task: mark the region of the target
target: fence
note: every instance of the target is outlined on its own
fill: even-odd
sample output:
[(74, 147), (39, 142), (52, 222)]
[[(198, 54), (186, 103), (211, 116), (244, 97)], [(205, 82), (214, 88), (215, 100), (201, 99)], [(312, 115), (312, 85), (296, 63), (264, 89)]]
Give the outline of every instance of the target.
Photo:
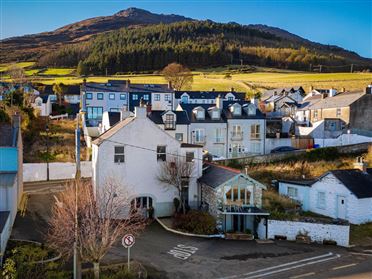
[[(23, 182), (42, 181), (47, 181), (47, 163), (23, 163)], [(71, 179), (75, 177), (76, 171), (76, 163), (61, 163), (49, 163), (49, 180)], [(82, 161), (81, 164), (81, 177), (84, 177), (88, 178), (92, 176), (92, 161)]]
[(349, 145), (353, 144), (364, 143), (372, 142), (372, 137), (363, 136), (355, 134), (343, 134), (338, 137), (333, 139), (328, 139), (316, 138), (314, 139), (315, 143), (322, 147), (339, 146)]
[(64, 114), (52, 116), (49, 116), (50, 119), (54, 120), (55, 119), (59, 119), (68, 118), (68, 113)]

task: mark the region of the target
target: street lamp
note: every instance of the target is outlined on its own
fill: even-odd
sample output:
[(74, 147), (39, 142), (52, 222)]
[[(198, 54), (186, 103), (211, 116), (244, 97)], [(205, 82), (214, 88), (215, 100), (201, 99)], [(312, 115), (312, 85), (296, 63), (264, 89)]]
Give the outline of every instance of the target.
[(47, 169), (47, 181), (49, 181), (49, 124), (48, 126), (49, 122), (49, 117), (48, 119), (48, 123), (46, 124), (46, 128), (45, 128), (47, 136), (46, 141), (46, 153)]

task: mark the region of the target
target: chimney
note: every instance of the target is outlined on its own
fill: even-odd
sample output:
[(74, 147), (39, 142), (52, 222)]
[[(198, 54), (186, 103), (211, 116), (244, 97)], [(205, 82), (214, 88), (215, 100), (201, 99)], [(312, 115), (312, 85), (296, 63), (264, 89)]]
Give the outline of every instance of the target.
[(122, 121), (129, 117), (131, 113), (129, 113), (131, 112), (127, 110), (127, 107), (123, 106), (120, 111), (120, 121)]
[(130, 80), (128, 79), (126, 83), (126, 88), (129, 89), (130, 85)]
[(253, 96), (250, 100), (250, 102), (256, 106), (257, 108), (258, 104), (258, 100)]
[(356, 162), (354, 164), (354, 168), (359, 170), (363, 172), (364, 173), (368, 172), (367, 171), (367, 164), (368, 163), (364, 162), (364, 157), (360, 156), (358, 156)]
[(336, 89), (335, 90), (332, 86), (329, 90), (329, 92), (328, 97), (332, 97), (336, 95), (337, 92)]
[(372, 94), (372, 83), (368, 85), (365, 89), (365, 94)]
[(222, 95), (218, 95), (216, 98), (216, 107), (220, 109), (221, 110), (222, 110), (223, 104), (223, 100), (221, 96)]
[(172, 84), (172, 82), (170, 81), (168, 81), (168, 89), (173, 89)]
[(135, 113), (135, 118), (141, 119), (145, 119), (147, 115), (146, 108), (146, 107), (137, 106), (136, 108), (135, 106), (134, 115)]
[(232, 92), (234, 92), (234, 88), (232, 86), (231, 91)]
[(215, 88), (212, 88), (212, 92), (215, 92)]

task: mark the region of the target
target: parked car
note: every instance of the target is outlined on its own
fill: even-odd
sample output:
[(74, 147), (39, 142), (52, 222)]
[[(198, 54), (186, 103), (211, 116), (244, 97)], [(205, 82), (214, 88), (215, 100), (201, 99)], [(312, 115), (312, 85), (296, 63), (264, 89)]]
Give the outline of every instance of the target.
[(277, 147), (273, 149), (272, 149), (270, 153), (274, 153), (287, 152), (299, 150), (299, 149), (289, 146), (279, 146), (281, 147)]

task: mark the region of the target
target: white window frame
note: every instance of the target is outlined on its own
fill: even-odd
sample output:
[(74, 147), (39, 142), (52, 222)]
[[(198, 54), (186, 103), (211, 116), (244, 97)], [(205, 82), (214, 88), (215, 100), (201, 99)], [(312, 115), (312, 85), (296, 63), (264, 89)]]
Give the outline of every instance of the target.
[(250, 138), (253, 139), (259, 139), (261, 138), (260, 131), (260, 124), (252, 124), (251, 127), (251, 131)]
[(154, 94), (154, 101), (160, 101), (161, 97), (161, 95), (157, 93), (158, 94)]
[(298, 198), (298, 190), (297, 188), (292, 186), (288, 186), (287, 189), (287, 196), (291, 198), (296, 199)]
[(321, 191), (317, 192), (317, 208), (321, 209), (325, 209), (326, 207), (326, 193), (324, 192)]
[[(116, 145), (115, 147), (114, 145), (114, 163), (117, 164), (124, 163), (125, 161), (125, 146), (123, 145), (119, 145), (121, 146)], [(119, 156), (124, 160), (120, 161), (122, 160), (117, 160), (118, 155)], [(122, 148), (123, 151), (121, 152), (116, 149), (118, 148)]]

